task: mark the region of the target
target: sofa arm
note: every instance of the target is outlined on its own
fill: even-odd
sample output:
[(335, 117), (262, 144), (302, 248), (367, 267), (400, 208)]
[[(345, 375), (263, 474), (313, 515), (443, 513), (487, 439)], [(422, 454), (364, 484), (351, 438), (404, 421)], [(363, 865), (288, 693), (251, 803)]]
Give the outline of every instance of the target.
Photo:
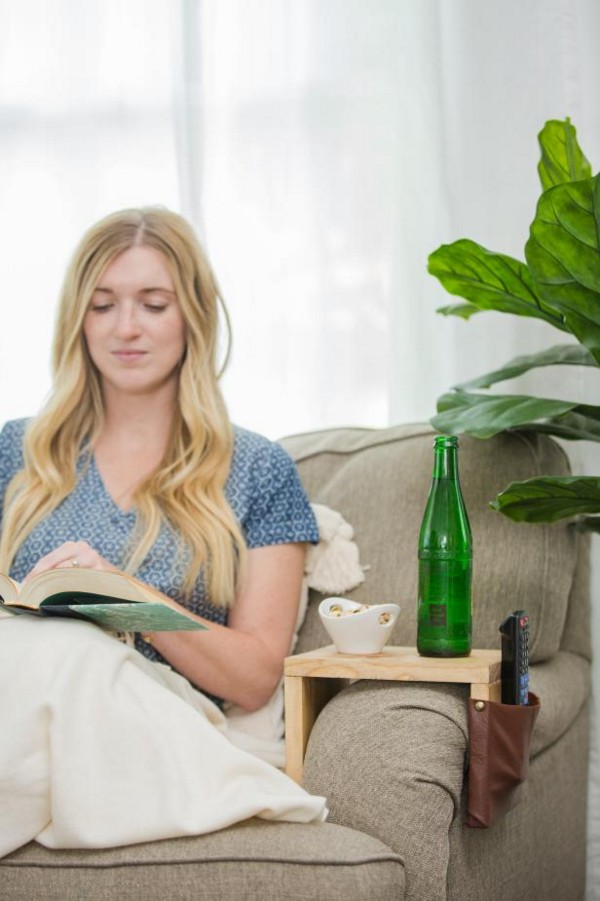
[(531, 758), (544, 751), (561, 737), (570, 727), (587, 701), (591, 691), (591, 664), (587, 658), (567, 651), (560, 651), (549, 660), (530, 666), (530, 688), (541, 700), (540, 712), (533, 735), (530, 754)]
[[(445, 900), (451, 825), (461, 814), (468, 736), (467, 713), (468, 686), (428, 683), (360, 681), (343, 690), (324, 707), (312, 730), (306, 752), (303, 783), (309, 792), (327, 797), (330, 821), (365, 832), (379, 839), (403, 857), (406, 871), (406, 898), (415, 901)], [(576, 654), (561, 650), (552, 659), (531, 666), (531, 688), (541, 698), (541, 709), (533, 735), (531, 757), (541, 753), (569, 729), (589, 696), (591, 680), (589, 660)]]
[(309, 792), (326, 795), (330, 821), (351, 827), (379, 838), (403, 857), (406, 870), (407, 900), (432, 901), (445, 899), (449, 846), (449, 827), (460, 807), (467, 746), (467, 687), (460, 685), (361, 681), (353, 684), (338, 694), (322, 711), (311, 733), (305, 760), (303, 783)]

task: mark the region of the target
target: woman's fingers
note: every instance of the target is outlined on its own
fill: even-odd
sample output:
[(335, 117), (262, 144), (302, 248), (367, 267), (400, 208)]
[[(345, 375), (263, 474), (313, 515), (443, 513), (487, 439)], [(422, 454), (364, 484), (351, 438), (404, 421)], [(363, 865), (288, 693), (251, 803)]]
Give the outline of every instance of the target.
[(40, 558), (29, 574), (27, 578), (49, 569), (54, 568), (60, 565), (64, 565), (69, 561), (75, 559), (77, 554), (82, 552), (82, 543), (69, 541), (63, 544), (49, 553)]
[(86, 541), (68, 541), (41, 558), (26, 577), (25, 581), (40, 573), (53, 568), (80, 567), (103, 569), (115, 569), (112, 565), (98, 554)]

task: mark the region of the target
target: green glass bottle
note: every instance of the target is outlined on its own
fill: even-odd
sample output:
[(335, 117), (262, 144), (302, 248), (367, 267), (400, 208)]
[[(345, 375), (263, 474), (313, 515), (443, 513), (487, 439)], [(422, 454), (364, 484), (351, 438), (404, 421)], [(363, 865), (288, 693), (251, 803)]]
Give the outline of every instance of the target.
[(448, 657), (469, 655), (471, 649), (472, 619), (471, 592), (472, 568), (472, 539), (469, 521), (460, 486), (458, 470), (458, 439), (453, 436), (436, 436), (434, 444), (434, 462), (433, 475), (419, 537), (418, 555), (419, 559), (417, 628), (417, 649), (420, 655)]

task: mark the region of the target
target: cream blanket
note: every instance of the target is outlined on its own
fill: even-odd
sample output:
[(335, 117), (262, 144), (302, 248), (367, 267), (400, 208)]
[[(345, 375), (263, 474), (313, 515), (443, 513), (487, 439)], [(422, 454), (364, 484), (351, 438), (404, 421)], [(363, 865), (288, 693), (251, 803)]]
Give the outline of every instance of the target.
[(226, 737), (227, 723), (218, 708), (168, 667), (149, 662), (136, 651), (103, 632), (97, 626), (78, 621), (42, 620), (26, 616), (3, 616), (0, 623), (0, 857), (33, 839), (50, 848), (98, 848), (210, 832), (253, 816), (306, 823), (326, 819), (325, 798), (311, 796), (273, 766), (238, 748)]
[[(276, 768), (284, 763), (283, 689), (281, 685), (264, 709), (249, 714), (230, 704), (226, 716), (210, 701), (170, 668), (147, 660), (132, 647), (117, 640), (94, 625), (78, 621), (44, 620), (5, 613), (0, 619), (0, 857), (33, 839), (50, 848), (100, 848), (213, 831), (253, 816), (306, 823), (326, 819), (325, 798), (311, 796)], [(308, 552), (297, 630), (304, 619), (309, 588), (335, 595), (364, 581), (351, 526), (336, 511), (313, 504), (322, 539)]]

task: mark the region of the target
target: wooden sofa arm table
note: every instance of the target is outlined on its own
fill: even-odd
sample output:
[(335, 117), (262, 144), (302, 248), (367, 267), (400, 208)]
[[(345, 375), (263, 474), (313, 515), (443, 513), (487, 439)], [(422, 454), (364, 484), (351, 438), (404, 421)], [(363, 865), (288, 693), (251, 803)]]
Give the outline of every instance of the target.
[(287, 657), (284, 664), (286, 773), (297, 782), (301, 781), (306, 747), (311, 730), (318, 715), (327, 702), (349, 682), (364, 679), (375, 680), (462, 683), (470, 685), (470, 697), (475, 699), (499, 701), (501, 693), (500, 671), (501, 667), (501, 654), (499, 650), (474, 649), (469, 656), (452, 658), (421, 657), (414, 647), (385, 647), (380, 654), (366, 656), (341, 654), (331, 645), (308, 652)]

